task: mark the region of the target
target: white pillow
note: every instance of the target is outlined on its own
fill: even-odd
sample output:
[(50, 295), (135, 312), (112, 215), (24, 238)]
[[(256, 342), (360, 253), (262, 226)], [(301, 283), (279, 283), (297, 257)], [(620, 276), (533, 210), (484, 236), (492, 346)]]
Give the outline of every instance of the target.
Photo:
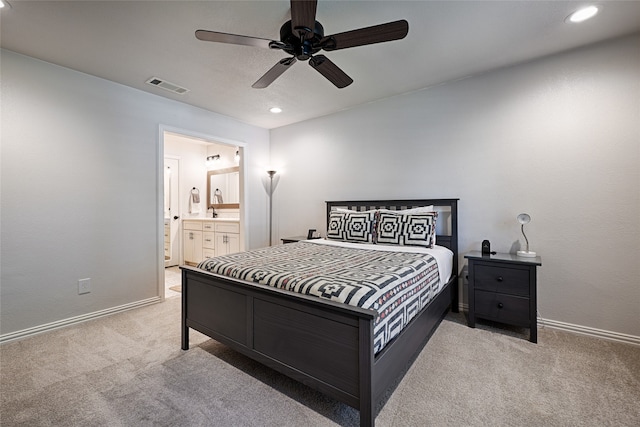
[(435, 210), (433, 205), (428, 205), (430, 206), (418, 207), (409, 209), (401, 210), (396, 210), (380, 209), (380, 212), (385, 213), (393, 213), (405, 215), (412, 214), (419, 214), (431, 212), (434, 212)]
[(359, 211), (342, 208), (338, 207), (333, 210), (333, 212), (356, 213), (369, 213), (376, 212), (375, 208), (374, 210), (360, 211)]

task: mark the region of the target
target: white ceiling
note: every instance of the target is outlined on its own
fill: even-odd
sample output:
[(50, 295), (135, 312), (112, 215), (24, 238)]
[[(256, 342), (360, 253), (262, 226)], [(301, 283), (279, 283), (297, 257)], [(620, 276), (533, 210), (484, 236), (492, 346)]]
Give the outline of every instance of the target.
[[(290, 17), (288, 0), (258, 1), (43, 1), (10, 0), (12, 8), (1, 10), (0, 39), (3, 48), (226, 115), (265, 128), (273, 128), (325, 115), (373, 101), (416, 90), (603, 40), (640, 31), (640, 1), (341, 1), (319, 0), (316, 19), (323, 24), (326, 35), (401, 19), (409, 21), (409, 35), (403, 40), (325, 53), (328, 57), (354, 79), (354, 84), (344, 89), (338, 89), (305, 63), (299, 61), (266, 89), (252, 89), (252, 84), (287, 53), (280, 51), (199, 41), (194, 36), (195, 29), (203, 29), (279, 40), (279, 27)], [(563, 19), (584, 4), (598, 4), (601, 10), (595, 18), (580, 24), (566, 24)], [(190, 89), (186, 95), (178, 95), (144, 84), (151, 77), (158, 77)], [(280, 106), (284, 111), (276, 116), (268, 111), (271, 106)]]

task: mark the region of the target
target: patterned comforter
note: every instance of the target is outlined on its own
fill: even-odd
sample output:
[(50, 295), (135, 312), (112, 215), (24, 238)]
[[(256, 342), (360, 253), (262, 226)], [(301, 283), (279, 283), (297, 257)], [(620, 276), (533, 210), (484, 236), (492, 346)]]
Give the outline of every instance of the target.
[(318, 297), (376, 311), (378, 315), (374, 324), (374, 353), (378, 352), (404, 328), (416, 314), (432, 300), (441, 289), (437, 264), (431, 255), (422, 253), (394, 252), (316, 244), (303, 241), (206, 259), (197, 266), (201, 269), (226, 276), (271, 286), (281, 289)]

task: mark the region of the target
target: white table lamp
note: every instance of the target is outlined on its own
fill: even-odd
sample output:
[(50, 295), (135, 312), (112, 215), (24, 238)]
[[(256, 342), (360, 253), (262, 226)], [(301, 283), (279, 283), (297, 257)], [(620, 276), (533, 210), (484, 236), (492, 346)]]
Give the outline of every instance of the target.
[(522, 213), (517, 216), (518, 221), (521, 225), (521, 231), (525, 239), (526, 243), (526, 251), (521, 250), (517, 251), (517, 256), (522, 257), (536, 257), (536, 252), (530, 251), (529, 248), (529, 243), (526, 235), (524, 232), (524, 225), (529, 223), (531, 220), (530, 214)]

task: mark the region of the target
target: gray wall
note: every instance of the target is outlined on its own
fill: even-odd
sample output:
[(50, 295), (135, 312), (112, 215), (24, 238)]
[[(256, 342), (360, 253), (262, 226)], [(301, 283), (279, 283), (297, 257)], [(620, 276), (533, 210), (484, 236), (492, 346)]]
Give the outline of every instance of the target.
[(460, 251), (479, 250), (482, 239), (490, 239), (493, 249), (507, 253), (522, 238), (516, 216), (525, 211), (533, 218), (526, 230), (533, 250), (542, 255), (543, 265), (538, 271), (539, 314), (546, 319), (640, 337), (640, 118), (640, 36), (636, 35), (378, 102), (314, 120), (271, 130), (271, 158), (281, 177), (274, 195), (274, 236), (303, 235), (308, 228), (325, 229), (324, 200), (351, 199), (460, 197)]
[[(6, 334), (159, 296), (160, 257), (161, 195), (158, 181), (160, 160), (159, 131), (161, 125), (245, 143), (245, 163), (248, 171), (246, 189), (248, 212), (246, 223), (250, 247), (263, 246), (267, 243), (266, 218), (268, 202), (261, 180), (264, 172), (259, 166), (268, 163), (269, 135), (267, 130), (244, 124), (220, 115), (7, 51), (1, 50), (2, 85), (1, 207), (0, 334)], [(91, 277), (93, 292), (78, 296), (77, 280)]]

